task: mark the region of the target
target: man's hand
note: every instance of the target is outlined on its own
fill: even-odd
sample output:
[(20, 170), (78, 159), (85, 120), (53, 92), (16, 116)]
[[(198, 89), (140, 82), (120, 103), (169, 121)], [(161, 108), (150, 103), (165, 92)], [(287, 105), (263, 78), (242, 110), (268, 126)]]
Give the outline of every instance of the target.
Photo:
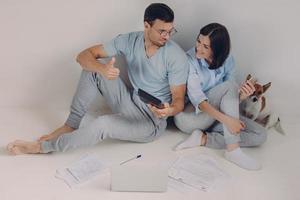
[(245, 81), (241, 86), (239, 90), (240, 97), (240, 101), (242, 101), (249, 97), (251, 95), (255, 92), (255, 88), (253, 83), (251, 81), (247, 80), (246, 79), (246, 83)]
[(226, 116), (226, 120), (223, 122), (224, 124), (233, 135), (237, 135), (239, 134), (241, 130), (245, 129), (246, 125), (243, 123), (245, 122), (243, 122), (238, 119), (228, 116)]
[(167, 117), (171, 115), (172, 111), (172, 109), (174, 108), (170, 107), (169, 103), (164, 103), (164, 108), (162, 109), (160, 109), (156, 107), (149, 104), (147, 104), (150, 109), (154, 114), (157, 118), (162, 118)]
[(118, 68), (114, 67), (115, 59), (115, 57), (111, 57), (113, 58), (107, 63), (106, 64), (102, 73), (103, 76), (109, 80), (112, 80), (117, 79), (120, 73), (120, 70)]

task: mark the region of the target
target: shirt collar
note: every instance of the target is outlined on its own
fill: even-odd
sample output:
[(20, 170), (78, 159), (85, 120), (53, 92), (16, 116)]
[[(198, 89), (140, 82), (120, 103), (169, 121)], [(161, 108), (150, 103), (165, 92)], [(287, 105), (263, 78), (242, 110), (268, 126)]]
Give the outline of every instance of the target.
[(217, 74), (220, 74), (222, 72), (221, 68), (223, 67), (217, 68), (219, 69), (215, 69), (213, 70), (209, 69), (209, 65), (205, 59), (201, 58), (202, 59), (197, 59), (200, 65), (206, 68), (211, 71), (214, 71), (216, 75)]
[(209, 68), (209, 66), (207, 62), (206, 63), (205, 59), (201, 58), (202, 59), (198, 59), (198, 62), (201, 62), (201, 65), (207, 68)]

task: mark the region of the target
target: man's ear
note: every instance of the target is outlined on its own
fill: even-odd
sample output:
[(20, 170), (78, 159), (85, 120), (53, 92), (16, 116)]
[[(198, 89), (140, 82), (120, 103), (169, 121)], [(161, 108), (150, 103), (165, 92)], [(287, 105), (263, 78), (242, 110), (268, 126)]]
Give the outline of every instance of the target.
[(267, 89), (271, 86), (271, 82), (268, 83), (264, 85), (263, 86), (263, 93), (265, 93)]
[(144, 22), (144, 28), (147, 29), (151, 27), (149, 23), (145, 21)]

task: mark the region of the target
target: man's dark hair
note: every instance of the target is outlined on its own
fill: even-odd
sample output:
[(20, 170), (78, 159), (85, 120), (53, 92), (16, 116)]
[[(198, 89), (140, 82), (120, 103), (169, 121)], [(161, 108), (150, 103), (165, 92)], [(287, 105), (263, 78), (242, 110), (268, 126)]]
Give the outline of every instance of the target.
[(225, 26), (222, 25), (217, 23), (211, 23), (201, 28), (200, 32), (197, 38), (199, 38), (200, 34), (204, 36), (208, 36), (210, 40), (210, 44), (212, 51), (213, 55), (211, 56), (213, 57), (212, 62), (209, 67), (209, 69), (216, 69), (222, 66), (229, 54), (230, 50), (230, 39), (229, 34)]
[(144, 15), (144, 22), (148, 22), (151, 26), (155, 20), (158, 19), (168, 23), (169, 22), (173, 22), (174, 20), (174, 14), (171, 8), (166, 5), (167, 4), (159, 3), (151, 3), (146, 9)]

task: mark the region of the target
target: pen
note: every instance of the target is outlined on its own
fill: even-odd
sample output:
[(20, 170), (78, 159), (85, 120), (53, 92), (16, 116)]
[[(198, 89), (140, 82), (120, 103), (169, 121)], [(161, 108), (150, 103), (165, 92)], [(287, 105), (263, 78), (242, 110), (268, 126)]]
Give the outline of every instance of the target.
[(141, 157), (141, 155), (138, 155), (134, 157), (125, 161), (121, 162), (120, 165), (121, 165), (132, 160), (137, 159)]

